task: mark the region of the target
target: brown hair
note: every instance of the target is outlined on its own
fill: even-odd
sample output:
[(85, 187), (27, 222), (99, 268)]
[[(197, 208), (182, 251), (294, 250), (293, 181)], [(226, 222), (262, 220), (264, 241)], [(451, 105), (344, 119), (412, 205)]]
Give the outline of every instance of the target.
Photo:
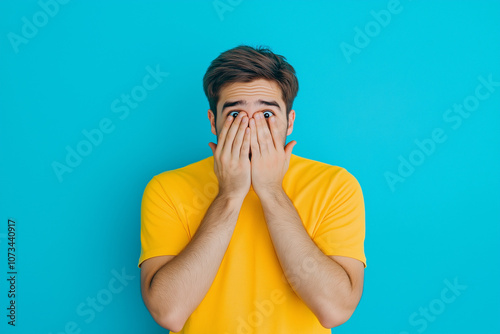
[(217, 104), (220, 96), (220, 92), (226, 85), (237, 82), (250, 82), (257, 79), (265, 79), (274, 81), (278, 84), (282, 91), (282, 98), (286, 105), (286, 116), (288, 122), (288, 116), (298, 91), (298, 81), (296, 77), (294, 68), (287, 62), (285, 57), (275, 54), (267, 47), (259, 47), (255, 48), (245, 45), (241, 45), (221, 53), (217, 58), (212, 61), (203, 78), (203, 88), (209, 102), (210, 108), (213, 112), (216, 120), (217, 114)]

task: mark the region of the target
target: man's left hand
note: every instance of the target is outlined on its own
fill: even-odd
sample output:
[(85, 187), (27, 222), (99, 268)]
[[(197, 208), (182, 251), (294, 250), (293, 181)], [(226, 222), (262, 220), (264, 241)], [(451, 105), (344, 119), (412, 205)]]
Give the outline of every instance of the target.
[(256, 112), (250, 121), (251, 137), (251, 151), (252, 155), (251, 162), (251, 179), (252, 185), (259, 198), (266, 196), (282, 189), (282, 185), (283, 179), (288, 169), (292, 150), (296, 143), (295, 139), (284, 146), (283, 138), (279, 132), (276, 116), (269, 117), (269, 128), (265, 117), (262, 112)]

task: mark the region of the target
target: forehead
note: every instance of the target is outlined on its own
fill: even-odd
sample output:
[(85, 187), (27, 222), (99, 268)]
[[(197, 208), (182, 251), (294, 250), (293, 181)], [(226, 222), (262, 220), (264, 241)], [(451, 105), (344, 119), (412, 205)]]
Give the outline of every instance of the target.
[(238, 82), (227, 85), (221, 90), (217, 108), (217, 110), (221, 110), (222, 105), (229, 100), (245, 100), (250, 103), (263, 98), (269, 98), (275, 100), (284, 109), (284, 102), (282, 99), (282, 93), (280, 87), (276, 82), (263, 79), (259, 79), (251, 82), (245, 83)]

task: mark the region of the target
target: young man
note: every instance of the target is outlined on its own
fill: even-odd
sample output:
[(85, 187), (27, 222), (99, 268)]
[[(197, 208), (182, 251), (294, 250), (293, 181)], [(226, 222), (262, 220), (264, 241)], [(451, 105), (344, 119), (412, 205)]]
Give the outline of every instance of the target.
[(365, 216), (362, 191), (356, 179), (343, 168), (292, 155), (295, 140), (285, 145), (286, 138), (293, 130), (295, 111), (291, 109), (298, 90), (298, 82), (293, 68), (284, 57), (274, 54), (269, 49), (240, 46), (223, 53), (210, 64), (203, 81), (210, 107), (208, 114), (212, 131), (217, 137), (217, 144), (209, 143), (214, 155), (176, 170), (167, 171), (153, 177), (144, 190), (141, 212), (141, 291), (146, 306), (158, 324), (177, 333), (330, 333), (330, 329), (347, 321), (357, 306), (362, 294), (366, 259), (364, 254)]

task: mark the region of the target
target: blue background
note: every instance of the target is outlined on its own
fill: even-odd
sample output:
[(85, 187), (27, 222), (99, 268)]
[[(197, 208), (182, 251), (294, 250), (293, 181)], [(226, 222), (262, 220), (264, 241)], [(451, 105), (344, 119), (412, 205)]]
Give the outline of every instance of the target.
[[(333, 333), (499, 333), (500, 289), (500, 200), (500, 130), (500, 87), (496, 87), (459, 126), (444, 119), (448, 109), (474, 96), (480, 76), (500, 81), (500, 1), (402, 1), (386, 26), (377, 25), (372, 11), (386, 10), (390, 1), (221, 1), (232, 9), (218, 14), (212, 1), (72, 1), (60, 5), (53, 17), (45, 14), (37, 1), (0, 1), (0, 212), (1, 296), (0, 333), (59, 333), (74, 325), (84, 333), (164, 333), (144, 306), (139, 290), (140, 274), (137, 264), (140, 251), (140, 203), (146, 183), (156, 174), (211, 156), (208, 141), (215, 141), (207, 116), (208, 103), (202, 89), (202, 78), (210, 62), (223, 51), (241, 44), (270, 46), (274, 52), (284, 55), (297, 71), (300, 87), (294, 106), (297, 115), (293, 133), (288, 140), (297, 140), (294, 154), (347, 168), (363, 187), (366, 209), (366, 267), (364, 294), (352, 318)], [(7, 218), (17, 221), (17, 327), (7, 326)], [(110, 120), (113, 129), (73, 168), (59, 179), (53, 169), (53, 162), (65, 163), (68, 145), (73, 150), (86, 138), (82, 131), (96, 129), (105, 118)], [(112, 108), (112, 103), (142, 84), (148, 66), (169, 73), (126, 117)], [(420, 159), (412, 172), (391, 187), (385, 173), (397, 174), (401, 156), (406, 159)], [(414, 141), (430, 138), (434, 129), (441, 129), (447, 137), (425, 156)], [(357, 29), (371, 29), (368, 43), (347, 57), (340, 46), (356, 46)], [(22, 38), (24, 25), (35, 20), (41, 26), (20, 44), (12, 43), (13, 33)], [(116, 272), (125, 272), (130, 278), (111, 294), (108, 285)], [(456, 280), (461, 287), (451, 302), (443, 302), (441, 292)], [(98, 296), (107, 303), (93, 315), (77, 313), (91, 308), (85, 303)], [(427, 318), (419, 313), (425, 308), (431, 310)]]

